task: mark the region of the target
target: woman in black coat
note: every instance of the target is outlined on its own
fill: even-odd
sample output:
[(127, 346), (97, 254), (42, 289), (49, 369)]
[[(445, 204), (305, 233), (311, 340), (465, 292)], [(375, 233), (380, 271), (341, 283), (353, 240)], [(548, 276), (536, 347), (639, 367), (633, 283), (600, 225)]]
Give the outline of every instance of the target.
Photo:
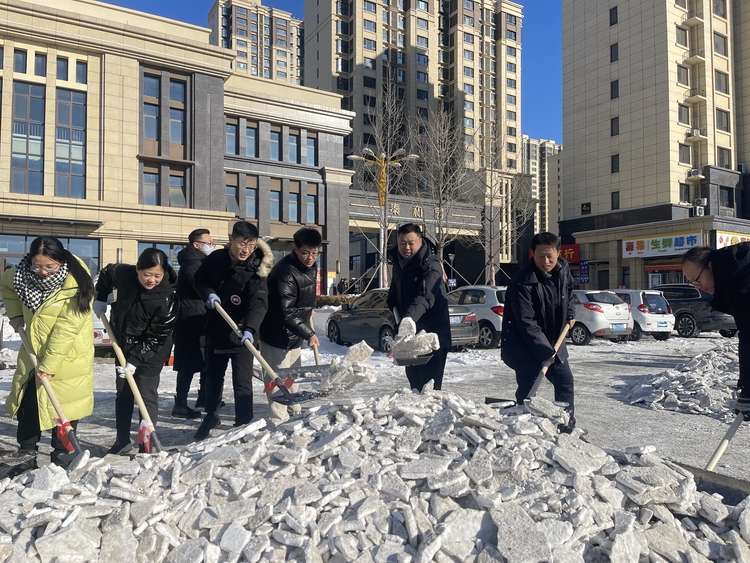
[(128, 364), (125, 368), (117, 366), (117, 395), (115, 403), (117, 438), (109, 453), (126, 454), (134, 449), (130, 439), (130, 429), (134, 405), (134, 397), (124, 377), (125, 371), (132, 372), (152, 422), (156, 426), (158, 415), (158, 389), (161, 371), (171, 352), (173, 335), (178, 313), (178, 304), (175, 294), (176, 275), (163, 251), (149, 247), (141, 254), (136, 265), (110, 264), (101, 271), (96, 285), (97, 299), (94, 304), (95, 312), (99, 313), (106, 309), (107, 297), (113, 290), (117, 290), (117, 299), (111, 306), (111, 324), (114, 337), (122, 349)]
[(387, 306), (403, 319), (410, 318), (415, 322), (418, 331), (422, 330), (438, 334), (440, 349), (434, 352), (430, 361), (423, 365), (406, 367), (406, 374), (411, 387), (420, 391), (428, 381), (434, 380), (434, 389), (440, 390), (448, 352), (451, 346), (451, 338), (448, 303), (441, 259), (436, 255), (434, 245), (423, 237), (420, 227), (412, 222), (399, 227), (397, 234), (398, 245), (389, 251), (389, 258), (393, 261), (392, 280), (388, 295)]

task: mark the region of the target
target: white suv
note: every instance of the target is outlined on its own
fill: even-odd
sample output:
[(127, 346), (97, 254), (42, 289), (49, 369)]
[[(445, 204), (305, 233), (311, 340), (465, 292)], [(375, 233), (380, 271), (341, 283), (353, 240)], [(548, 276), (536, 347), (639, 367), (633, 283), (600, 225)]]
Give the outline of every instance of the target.
[(505, 296), (507, 287), (503, 286), (474, 285), (461, 287), (447, 294), (448, 299), (454, 303), (470, 307), (475, 313), (479, 322), (479, 338), (476, 346), (483, 349), (496, 348), (499, 344), (503, 317)]
[(587, 345), (593, 337), (607, 338), (614, 341), (629, 337), (633, 330), (633, 319), (630, 306), (612, 292), (607, 290), (574, 290), (575, 316), (576, 324), (570, 329), (569, 336), (573, 344), (580, 345)]
[(670, 336), (675, 324), (675, 317), (670, 306), (661, 291), (653, 290), (618, 289), (612, 291), (617, 294), (620, 298), (631, 306), (634, 323), (633, 330), (629, 338), (632, 341), (638, 341), (645, 334), (650, 334), (657, 340), (667, 340)]

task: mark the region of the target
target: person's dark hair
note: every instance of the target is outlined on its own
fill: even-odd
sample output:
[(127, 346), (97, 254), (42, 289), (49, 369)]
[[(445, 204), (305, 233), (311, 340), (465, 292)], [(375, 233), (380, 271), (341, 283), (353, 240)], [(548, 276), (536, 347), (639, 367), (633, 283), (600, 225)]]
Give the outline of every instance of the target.
[(192, 231), (189, 235), (189, 243), (191, 244), (195, 242), (202, 236), (207, 234), (211, 234), (209, 230), (204, 228), (200, 228)]
[(697, 264), (703, 268), (707, 267), (710, 261), (710, 255), (713, 249), (705, 245), (691, 248), (683, 254), (681, 264), (683, 265), (687, 262), (691, 262)]
[(407, 223), (400, 225), (397, 231), (397, 235), (403, 235), (411, 233), (415, 233), (417, 235), (421, 238), (423, 237), (422, 231), (419, 225), (415, 223)]
[(560, 237), (550, 232), (542, 232), (534, 235), (531, 242), (531, 247), (532, 251), (535, 251), (536, 247), (542, 245), (547, 245), (559, 250), (561, 246), (561, 241)]
[(66, 263), (69, 274), (73, 276), (78, 286), (78, 299), (77, 308), (80, 313), (88, 313), (91, 309), (91, 305), (94, 295), (94, 287), (93, 280), (90, 274), (74, 255), (64, 248), (60, 240), (51, 236), (40, 236), (33, 240), (30, 246), (29, 253), (31, 258), (38, 255), (47, 257), (59, 263)]
[(169, 263), (167, 255), (161, 250), (157, 248), (151, 247), (145, 249), (140, 255), (136, 264), (137, 270), (145, 270), (157, 266), (161, 266), (169, 280), (173, 282), (176, 278), (176, 274), (175, 272)]
[(304, 227), (295, 232), (293, 237), (294, 239), (294, 245), (299, 249), (305, 246), (313, 248), (320, 248), (322, 244), (322, 237), (319, 231), (314, 228)]
[(233, 238), (238, 238), (247, 240), (251, 241), (255, 240), (259, 238), (259, 232), (257, 228), (252, 224), (246, 221), (239, 221), (234, 224), (231, 234)]

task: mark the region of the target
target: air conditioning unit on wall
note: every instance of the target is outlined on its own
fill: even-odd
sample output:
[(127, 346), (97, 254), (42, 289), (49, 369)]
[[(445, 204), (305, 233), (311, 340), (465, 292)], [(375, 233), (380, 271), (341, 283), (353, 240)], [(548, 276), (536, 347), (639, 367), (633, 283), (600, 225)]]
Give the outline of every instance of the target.
[(694, 216), (699, 217), (700, 217), (704, 216), (705, 212), (705, 208), (701, 206), (697, 206), (693, 208), (693, 212)]
[(703, 206), (707, 206), (708, 202), (707, 198), (698, 198), (694, 201), (694, 205), (697, 207)]
[(691, 176), (692, 177), (701, 175), (701, 169), (691, 169), (689, 172), (689, 176)]
[(696, 136), (700, 136), (700, 129), (691, 129), (690, 134), (695, 137)]

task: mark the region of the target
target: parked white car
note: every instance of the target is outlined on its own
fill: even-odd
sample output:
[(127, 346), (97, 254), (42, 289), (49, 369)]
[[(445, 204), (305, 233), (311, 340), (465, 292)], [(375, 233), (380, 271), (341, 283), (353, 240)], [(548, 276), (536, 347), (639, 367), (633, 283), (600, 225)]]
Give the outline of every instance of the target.
[[(94, 347), (111, 347), (111, 341), (109, 336), (104, 327), (102, 322), (98, 316), (92, 312), (93, 319), (94, 341)], [(110, 314), (111, 306), (108, 304), (107, 313), (107, 318), (110, 319)]]
[(607, 338), (614, 341), (629, 337), (633, 330), (633, 318), (630, 306), (612, 292), (607, 290), (574, 290), (575, 314), (576, 324), (569, 330), (569, 336), (573, 344), (580, 345), (587, 345), (593, 337)]
[(675, 322), (675, 317), (669, 304), (661, 291), (655, 290), (616, 289), (612, 291), (625, 302), (631, 306), (634, 323), (632, 332), (629, 338), (632, 341), (638, 341), (644, 335), (651, 334), (656, 340), (667, 340), (671, 335)]
[(454, 303), (467, 306), (476, 313), (479, 323), (479, 338), (476, 347), (484, 349), (495, 348), (499, 345), (504, 309), (504, 305), (506, 290), (505, 286), (473, 285), (461, 287), (447, 294), (448, 299)]

